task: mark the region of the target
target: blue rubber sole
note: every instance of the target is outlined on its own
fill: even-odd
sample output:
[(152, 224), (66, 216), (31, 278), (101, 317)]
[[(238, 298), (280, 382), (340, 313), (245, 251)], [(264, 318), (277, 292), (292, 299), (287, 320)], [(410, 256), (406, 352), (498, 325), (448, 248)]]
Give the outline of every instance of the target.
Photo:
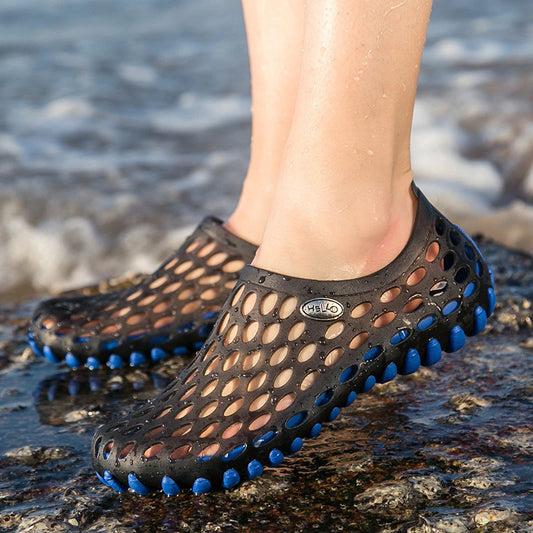
[[(491, 286), (488, 290), (488, 310), (478, 305), (474, 310), (472, 330), (466, 333), (460, 325), (454, 325), (448, 332), (448, 347), (444, 351), (439, 341), (435, 338), (429, 339), (422, 353), (415, 349), (408, 350), (403, 359), (403, 363), (400, 369), (394, 362), (389, 363), (379, 376), (369, 375), (364, 383), (362, 392), (368, 392), (378, 383), (386, 383), (392, 380), (398, 375), (408, 375), (414, 373), (422, 366), (432, 366), (442, 358), (442, 352), (452, 353), (463, 347), (466, 341), (466, 337), (478, 335), (486, 326), (488, 317), (493, 313), (496, 300), (495, 291)], [(251, 460), (247, 465), (245, 478), (232, 467), (225, 470), (222, 476), (221, 484), (223, 488), (228, 489), (235, 487), (242, 481), (254, 479), (262, 474), (265, 467), (277, 467), (284, 461), (284, 453), (276, 447), (269, 452), (268, 463), (264, 465), (256, 459)], [(133, 473), (128, 474), (128, 486), (123, 485), (106, 470), (103, 477), (99, 473), (95, 474), (102, 483), (119, 492), (124, 492), (130, 490), (139, 495), (146, 495), (154, 491), (141, 483)], [(161, 489), (167, 496), (173, 496), (183, 492), (177, 484), (170, 476), (164, 476), (161, 481)], [(351, 390), (343, 405), (334, 405), (330, 411), (325, 422), (331, 421), (337, 418), (341, 409), (350, 405), (356, 400), (358, 394)], [(211, 481), (200, 476), (194, 481), (191, 491), (197, 495), (209, 492), (212, 487)], [(299, 451), (303, 447), (305, 437), (296, 437), (290, 445), (290, 455)], [(241, 450), (237, 449), (232, 450), (222, 457), (223, 461), (230, 463), (244, 451), (244, 445)], [(311, 429), (306, 438), (316, 438), (322, 430), (322, 424), (316, 423)], [(317, 405), (325, 405), (330, 399), (325, 391), (317, 400)], [(298, 425), (299, 421), (295, 420), (294, 426)], [(344, 379), (341, 374), (340, 382)]]
[[(28, 343), (33, 352), (37, 355), (43, 357), (49, 361), (56, 364), (61, 363), (63, 359), (69, 368), (73, 369), (86, 368), (90, 370), (95, 370), (106, 366), (112, 370), (127, 367), (138, 367), (159, 362), (164, 360), (172, 356), (186, 356), (191, 355), (203, 347), (204, 340), (196, 342), (189, 346), (177, 346), (170, 351), (163, 350), (159, 347), (152, 347), (148, 353), (143, 353), (139, 351), (132, 351), (126, 358), (111, 351), (118, 346), (118, 341), (110, 341), (104, 344), (103, 351), (110, 351), (106, 362), (92, 356), (88, 357), (85, 362), (82, 361), (71, 352), (66, 353), (64, 357), (54, 352), (50, 346), (45, 345), (41, 348), (38, 346), (32, 333), (28, 331)], [(197, 332), (200, 337), (207, 338), (214, 324), (215, 323), (205, 325), (201, 328)], [(194, 324), (185, 324), (178, 328), (180, 334), (191, 331), (190, 326), (194, 328)], [(209, 313), (201, 318), (210, 319), (216, 318), (213, 313)], [(152, 344), (158, 340), (157, 337), (150, 340)], [(188, 325), (189, 329), (183, 327)], [(164, 340), (168, 340), (168, 335)]]
[[(149, 354), (145, 354), (135, 351), (130, 353), (129, 358), (124, 358), (119, 355), (110, 353), (105, 363), (94, 357), (88, 357), (85, 362), (80, 361), (73, 353), (69, 352), (65, 355), (64, 360), (69, 368), (74, 369), (86, 368), (90, 370), (96, 370), (106, 366), (112, 370), (127, 367), (140, 367), (152, 363), (156, 363), (164, 360), (172, 356), (185, 356), (193, 354), (203, 346), (203, 342), (199, 342), (194, 344), (191, 348), (184, 346), (180, 346), (176, 348), (170, 353), (159, 348), (152, 348)], [(63, 359), (56, 355), (50, 346), (44, 345), (41, 350), (32, 338), (28, 336), (28, 343), (34, 353), (42, 357), (55, 364), (61, 363)]]

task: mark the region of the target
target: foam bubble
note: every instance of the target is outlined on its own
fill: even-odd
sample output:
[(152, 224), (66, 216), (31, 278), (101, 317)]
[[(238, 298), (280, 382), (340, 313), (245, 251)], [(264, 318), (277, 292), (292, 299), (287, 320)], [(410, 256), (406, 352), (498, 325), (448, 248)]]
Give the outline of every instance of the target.
[(170, 109), (153, 113), (151, 121), (155, 128), (166, 132), (183, 133), (187, 132), (193, 133), (215, 128), (230, 123), (249, 119), (250, 113), (250, 102), (249, 98), (234, 94), (216, 97), (184, 92), (180, 97), (176, 106)]

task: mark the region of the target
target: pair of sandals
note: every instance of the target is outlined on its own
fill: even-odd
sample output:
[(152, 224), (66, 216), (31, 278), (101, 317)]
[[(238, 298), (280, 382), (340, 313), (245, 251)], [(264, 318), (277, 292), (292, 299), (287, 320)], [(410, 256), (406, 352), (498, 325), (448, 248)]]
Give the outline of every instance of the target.
[(293, 278), (250, 266), (256, 248), (226, 231), (219, 220), (207, 218), (177, 251), (156, 272), (129, 289), (99, 296), (51, 300), (39, 305), (29, 328), (29, 341), (34, 351), (55, 362), (65, 360), (70, 367), (135, 366), (198, 350), (186, 369), (146, 406), (124, 418), (98, 428), (92, 442), (93, 465), (99, 480), (117, 491), (132, 490), (142, 496), (158, 489), (171, 496), (190, 489), (198, 495), (214, 488), (230, 488), (261, 474), (265, 466), (276, 466), (303, 446), (303, 439), (318, 436), (324, 423), (332, 420), (360, 394), (401, 374), (412, 374), (422, 365), (431, 365), (440, 360), (442, 351), (453, 352), (464, 346), (466, 336), (480, 334), (495, 306), (494, 280), (475, 243), (434, 208), (417, 188), (412, 186), (419, 203), (411, 237), (400, 255), (384, 269), (363, 278), (344, 281), (322, 281)]

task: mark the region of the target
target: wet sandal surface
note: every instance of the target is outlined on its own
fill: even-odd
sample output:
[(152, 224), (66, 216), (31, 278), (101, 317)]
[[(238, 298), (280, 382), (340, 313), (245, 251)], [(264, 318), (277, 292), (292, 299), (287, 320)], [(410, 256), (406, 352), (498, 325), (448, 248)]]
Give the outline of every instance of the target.
[(114, 369), (127, 365), (137, 366), (148, 362), (161, 360), (172, 354), (183, 355), (200, 348), (209, 334), (220, 309), (238, 279), (243, 266), (252, 260), (256, 247), (225, 230), (220, 220), (210, 217), (205, 219), (179, 249), (163, 263), (159, 269), (136, 285), (124, 290), (99, 295), (52, 299), (41, 303), (37, 308), (28, 329), (29, 343), (33, 350), (53, 362), (65, 361), (72, 368), (84, 366), (94, 369), (106, 364)]
[(442, 352), (454, 352), (463, 346), (467, 336), (479, 334), (496, 305), (492, 276), (477, 247), (470, 238), (436, 211), (418, 191), (419, 204), (412, 236), (402, 253), (389, 265), (375, 274), (349, 281), (318, 281), (293, 278), (247, 266), (224, 306), (208, 340), (188, 367), (154, 400), (125, 419), (106, 424), (96, 432), (92, 442), (93, 463), (99, 480), (117, 491), (132, 490), (141, 495), (158, 489), (170, 496), (189, 489), (198, 494), (214, 488), (229, 488), (261, 474), (266, 466), (278, 466), (286, 455), (299, 451), (305, 438), (317, 436), (323, 425), (337, 417), (341, 408), (351, 404), (358, 395), (401, 374), (413, 373), (422, 365), (431, 365), (440, 360)]

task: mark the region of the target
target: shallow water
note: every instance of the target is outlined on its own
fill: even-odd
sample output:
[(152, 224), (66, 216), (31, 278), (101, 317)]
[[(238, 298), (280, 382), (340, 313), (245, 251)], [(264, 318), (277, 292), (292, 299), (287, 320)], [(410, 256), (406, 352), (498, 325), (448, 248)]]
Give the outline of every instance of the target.
[[(152, 0), (132, 3), (126, 0), (51, 0), (23, 2), (4, 0), (0, 4), (0, 293), (5, 301), (88, 283), (127, 272), (150, 271), (206, 213), (226, 216), (232, 209), (247, 165), (250, 122), (247, 53), (239, 2)], [(533, 184), (532, 55), (533, 12), (525, 0), (492, 0), (474, 3), (453, 0), (435, 2), (422, 69), (413, 136), (413, 154), (416, 179), (431, 197), (469, 231), (486, 233), (514, 246), (533, 251)]]

